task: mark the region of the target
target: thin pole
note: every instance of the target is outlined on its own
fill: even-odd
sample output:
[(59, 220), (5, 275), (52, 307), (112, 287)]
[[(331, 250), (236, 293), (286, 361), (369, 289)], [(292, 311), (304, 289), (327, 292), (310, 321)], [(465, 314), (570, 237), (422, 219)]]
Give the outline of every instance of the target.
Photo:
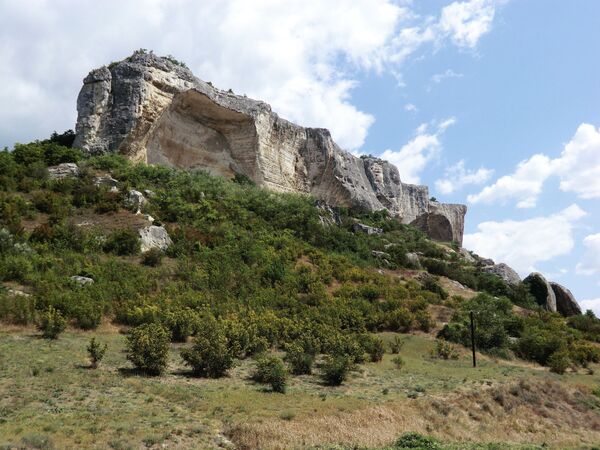
[(471, 334), (472, 354), (473, 367), (476, 367), (476, 360), (475, 341), (475, 330), (474, 319), (474, 315), (473, 311), (470, 311), (470, 318)]

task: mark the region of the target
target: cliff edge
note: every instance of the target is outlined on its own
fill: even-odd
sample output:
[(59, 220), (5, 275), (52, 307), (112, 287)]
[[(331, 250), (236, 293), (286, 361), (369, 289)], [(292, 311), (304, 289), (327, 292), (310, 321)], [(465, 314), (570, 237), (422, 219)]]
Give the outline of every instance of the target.
[(241, 173), (263, 187), (279, 191), (306, 193), (331, 205), (357, 208), (368, 211), (386, 210), (404, 223), (416, 225), (434, 239), (462, 243), (466, 206), (430, 202), (428, 187), (402, 183), (398, 168), (386, 161), (372, 157), (357, 157), (343, 150), (335, 143), (327, 129), (301, 127), (279, 117), (266, 103), (217, 89), (210, 84), (195, 77), (189, 69), (171, 58), (158, 57), (152, 53), (137, 52), (122, 61), (91, 71), (85, 79), (77, 101), (78, 118), (74, 145), (89, 154), (120, 153), (136, 161), (188, 169), (202, 169), (228, 178)]

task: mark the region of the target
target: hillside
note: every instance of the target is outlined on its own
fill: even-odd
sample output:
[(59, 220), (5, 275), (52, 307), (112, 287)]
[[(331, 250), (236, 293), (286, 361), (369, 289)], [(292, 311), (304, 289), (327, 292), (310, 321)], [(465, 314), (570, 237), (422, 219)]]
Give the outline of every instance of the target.
[[(565, 316), (547, 310), (545, 287), (534, 279), (511, 283), (483, 269), (490, 263), (450, 242), (436, 242), (384, 211), (367, 213), (348, 207), (331, 207), (307, 195), (269, 191), (240, 174), (229, 180), (203, 172), (133, 163), (118, 155), (87, 156), (71, 147), (73, 135), (68, 133), (0, 152), (0, 323), (0, 447), (5, 448), (224, 448), (253, 449), (328, 448), (442, 448), (589, 448), (600, 442), (600, 346), (600, 321), (590, 312)], [(108, 347), (97, 368), (90, 366), (85, 351), (92, 337)], [(471, 368), (469, 314), (474, 311), (479, 367)], [(424, 435), (432, 436), (438, 442), (428, 444)]]

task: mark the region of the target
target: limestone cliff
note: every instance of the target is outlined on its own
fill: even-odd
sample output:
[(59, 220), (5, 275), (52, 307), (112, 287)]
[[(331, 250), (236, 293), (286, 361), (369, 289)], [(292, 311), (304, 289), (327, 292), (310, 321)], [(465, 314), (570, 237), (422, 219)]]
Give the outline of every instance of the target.
[(331, 205), (353, 207), (369, 211), (385, 209), (405, 223), (411, 223), (421, 228), (434, 239), (462, 241), (466, 206), (429, 202), (428, 187), (403, 184), (397, 167), (375, 157), (357, 157), (343, 150), (335, 143), (326, 129), (300, 127), (279, 117), (266, 103), (220, 90), (197, 78), (187, 69), (169, 59), (146, 53), (137, 52), (125, 60), (92, 71), (85, 79), (77, 101), (78, 116), (75, 145), (90, 154), (117, 152), (137, 161), (189, 169), (202, 169), (228, 178), (238, 173), (247, 176), (259, 185), (279, 191), (307, 193)]

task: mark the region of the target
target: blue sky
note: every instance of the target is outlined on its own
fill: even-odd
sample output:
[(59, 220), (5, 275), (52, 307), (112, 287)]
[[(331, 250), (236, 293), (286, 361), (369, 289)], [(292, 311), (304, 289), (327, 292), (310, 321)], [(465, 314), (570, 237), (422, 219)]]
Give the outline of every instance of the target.
[(76, 119), (75, 100), (83, 78), (90, 69), (124, 57), (141, 47), (176, 56), (187, 63), (196, 75), (218, 86), (268, 101), (283, 116), (304, 125), (329, 127), (338, 143), (353, 152), (380, 155), (397, 164), (404, 181), (427, 184), (438, 200), (468, 204), (465, 246), (515, 267), (523, 276), (535, 269), (570, 288), (580, 302), (600, 313), (600, 69), (597, 46), (600, 41), (600, 2), (593, 0), (434, 0), (329, 0), (325, 9), (321, 1), (231, 0), (108, 0), (104, 2), (57, 0), (31, 2), (0, 2), (0, 146), (47, 136), (51, 131), (72, 128)]

